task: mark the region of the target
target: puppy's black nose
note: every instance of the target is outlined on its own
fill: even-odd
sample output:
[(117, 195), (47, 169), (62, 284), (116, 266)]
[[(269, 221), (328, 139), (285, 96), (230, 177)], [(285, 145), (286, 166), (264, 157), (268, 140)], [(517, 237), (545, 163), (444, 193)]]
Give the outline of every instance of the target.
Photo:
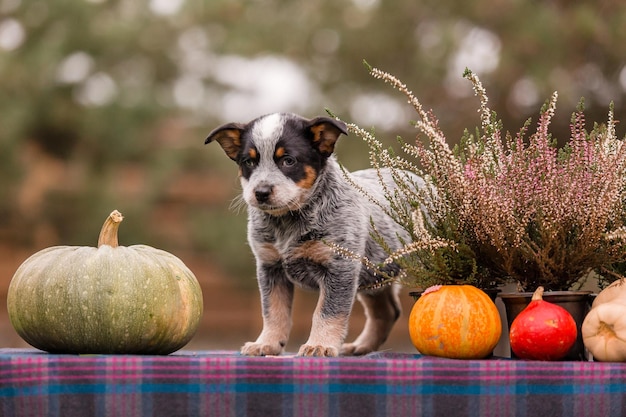
[(270, 196), (272, 192), (272, 186), (268, 185), (263, 185), (265, 186), (259, 186), (259, 187), (255, 189), (255, 196), (258, 202), (261, 203), (265, 203), (269, 201)]

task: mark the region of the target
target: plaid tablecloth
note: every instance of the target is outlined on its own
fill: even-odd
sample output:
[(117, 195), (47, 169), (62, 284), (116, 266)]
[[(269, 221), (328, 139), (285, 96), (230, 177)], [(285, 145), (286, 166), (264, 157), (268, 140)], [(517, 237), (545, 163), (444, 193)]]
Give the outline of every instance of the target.
[(406, 354), (379, 353), (360, 358), (319, 359), (284, 356), (260, 358), (243, 357), (234, 352), (210, 351), (184, 351), (168, 356), (140, 356), (112, 355), (92, 356), (54, 355), (28, 349), (0, 349), (0, 416), (57, 416), (62, 417), (83, 416), (295, 416), (440, 416), (451, 417), (474, 416), (552, 416), (626, 416), (626, 364), (583, 362), (538, 362), (514, 360), (451, 360)]

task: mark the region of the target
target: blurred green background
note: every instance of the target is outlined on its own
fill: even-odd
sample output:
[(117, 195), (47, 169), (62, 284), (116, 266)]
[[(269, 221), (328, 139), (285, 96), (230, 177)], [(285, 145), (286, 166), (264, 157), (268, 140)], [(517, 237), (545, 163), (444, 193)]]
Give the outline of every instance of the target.
[[(345, 120), (375, 131), (392, 144), (397, 134), (411, 140), (413, 114), (401, 95), (369, 76), (361, 61), (395, 74), (411, 88), (427, 109), (432, 107), (449, 139), (459, 138), (464, 129), (478, 125), (478, 103), (462, 73), (467, 66), (480, 76), (507, 130), (517, 131), (528, 117), (536, 117), (541, 105), (555, 89), (561, 95), (552, 132), (566, 138), (571, 113), (584, 95), (589, 123), (605, 121), (610, 100), (615, 102), (616, 119), (624, 118), (626, 85), (626, 7), (621, 1), (449, 0), (248, 0), (0, 0), (0, 347), (24, 345), (6, 320), (5, 291), (15, 270), (27, 256), (46, 247), (59, 244), (93, 246), (104, 218), (115, 208), (126, 216), (120, 231), (120, 244), (144, 243), (175, 253), (197, 274), (205, 296), (205, 319), (191, 346), (195, 348), (235, 348), (258, 334), (260, 319), (253, 260), (245, 240), (245, 211), (229, 207), (238, 192), (237, 169), (217, 145), (203, 146), (208, 131), (228, 121), (245, 121), (273, 111), (292, 111), (312, 118), (328, 108)], [(350, 169), (368, 167), (367, 146), (356, 138), (343, 138), (338, 147), (339, 159)], [(316, 295), (299, 293), (291, 349), (305, 340)], [(387, 347), (404, 350), (408, 343), (405, 323), (399, 323)], [(354, 327), (362, 320), (357, 308)]]

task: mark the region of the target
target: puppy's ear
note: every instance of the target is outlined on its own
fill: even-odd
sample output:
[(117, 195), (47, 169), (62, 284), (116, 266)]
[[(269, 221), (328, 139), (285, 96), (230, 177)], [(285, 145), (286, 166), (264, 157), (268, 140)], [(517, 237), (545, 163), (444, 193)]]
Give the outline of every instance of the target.
[(241, 145), (241, 134), (246, 126), (239, 123), (228, 123), (213, 130), (208, 136), (205, 141), (206, 144), (217, 141), (230, 159), (236, 161)]
[(348, 135), (346, 125), (342, 122), (329, 117), (318, 117), (308, 121), (307, 128), (311, 135), (313, 143), (324, 156), (328, 157), (333, 153), (336, 142), (341, 134)]

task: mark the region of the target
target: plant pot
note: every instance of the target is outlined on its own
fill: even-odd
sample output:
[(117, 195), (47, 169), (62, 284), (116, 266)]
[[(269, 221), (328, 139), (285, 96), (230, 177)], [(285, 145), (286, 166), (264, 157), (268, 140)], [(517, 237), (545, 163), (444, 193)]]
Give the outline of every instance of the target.
[[(489, 288), (487, 289), (482, 289), (490, 298), (495, 304), (495, 301), (498, 295), (501, 291), (501, 289), (497, 288)], [(423, 290), (421, 291), (413, 291), (409, 292), (409, 295), (415, 300), (413, 301), (417, 301), (422, 294)]]
[[(551, 291), (543, 293), (543, 300), (560, 306), (564, 308), (571, 314), (575, 321), (577, 326), (577, 339), (572, 347), (563, 360), (567, 360), (584, 361), (588, 360), (588, 355), (585, 349), (582, 338), (581, 327), (585, 317), (590, 310), (591, 302), (591, 291)], [(533, 293), (529, 292), (522, 292), (520, 293), (512, 293), (500, 294), (500, 297), (504, 304), (506, 312), (508, 327), (510, 328), (513, 321), (522, 310), (530, 303)], [(511, 349), (511, 357), (516, 358), (513, 352)]]

